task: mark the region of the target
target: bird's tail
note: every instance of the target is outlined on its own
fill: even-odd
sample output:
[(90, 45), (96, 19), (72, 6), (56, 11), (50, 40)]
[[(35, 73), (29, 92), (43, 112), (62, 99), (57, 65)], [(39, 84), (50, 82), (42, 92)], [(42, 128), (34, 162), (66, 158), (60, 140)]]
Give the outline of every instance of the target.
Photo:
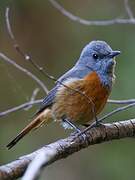
[(42, 112), (30, 123), (14, 138), (7, 146), (8, 149), (10, 149), (21, 139), (32, 130), (36, 129), (41, 126), (45, 123), (46, 124), (50, 123), (53, 119), (52, 118), (51, 110), (49, 109), (47, 109)]

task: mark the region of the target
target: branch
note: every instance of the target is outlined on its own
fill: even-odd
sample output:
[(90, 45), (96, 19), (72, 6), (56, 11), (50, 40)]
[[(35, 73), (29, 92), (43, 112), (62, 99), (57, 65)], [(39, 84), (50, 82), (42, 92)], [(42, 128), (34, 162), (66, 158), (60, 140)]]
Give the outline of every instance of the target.
[(48, 90), (42, 81), (39, 79), (33, 74), (29, 71), (23, 67), (19, 65), (13, 60), (8, 57), (4, 54), (0, 52), (0, 58), (1, 58), (6, 62), (12, 65), (24, 73), (35, 81), (36, 81), (38, 85), (42, 88), (45, 93), (48, 93)]
[(38, 99), (40, 100), (30, 101), (25, 103), (17, 106), (9, 109), (2, 112), (0, 112), (0, 117), (6, 116), (7, 115), (13, 112), (15, 112), (22, 109), (26, 108), (32, 105), (41, 104), (43, 100), (44, 99)]
[(129, 5), (129, 4), (128, 0), (124, 0), (124, 3), (125, 9), (130, 19), (134, 19), (134, 16), (132, 11)]
[[(9, 10), (10, 10), (7, 6), (5, 13), (5, 17), (6, 23), (7, 31), (9, 35), (9, 36), (11, 39), (13, 43), (13, 45), (17, 51), (17, 53), (18, 51), (20, 55), (21, 54), (25, 59), (26, 60), (30, 60), (30, 56), (28, 56), (28, 55), (23, 53), (19, 46), (19, 45), (16, 40), (11, 28), (9, 17)], [(35, 80), (39, 82), (37, 83), (42, 87), (46, 94), (48, 94), (48, 89), (42, 81), (38, 79), (35, 75), (31, 74), (35, 77), (36, 77), (37, 80)], [(28, 71), (27, 69), (26, 71)]]
[[(31, 98), (30, 99), (30, 103), (34, 102), (38, 93), (40, 89), (38, 88), (36, 88), (33, 92)], [(27, 111), (31, 108), (32, 108), (32, 105), (30, 105), (26, 107), (23, 109)]]
[(49, 149), (49, 147), (46, 151), (42, 150), (41, 149), (40, 154), (39, 152), (29, 165), (22, 179), (23, 180), (35, 180), (39, 177), (40, 173), (41, 170), (44, 165), (45, 164), (49, 162), (50, 160), (51, 162), (52, 157), (57, 153), (55, 149)]
[[(115, 114), (128, 109), (135, 106), (135, 103), (131, 103), (131, 104), (126, 105), (122, 107), (117, 108), (105, 115), (97, 120), (99, 124), (100, 123), (102, 122), (109, 117), (113, 116)], [(96, 121), (94, 122), (89, 126), (82, 131), (81, 131), (80, 135), (81, 134), (86, 132), (95, 126), (97, 122)]]
[(121, 104), (119, 105), (124, 104), (130, 104), (135, 103), (135, 99), (131, 99), (123, 100), (112, 100), (110, 99), (106, 102), (113, 104)]
[(109, 20), (87, 20), (75, 15), (68, 11), (61, 5), (56, 1), (54, 0), (49, 0), (49, 1), (52, 5), (55, 8), (66, 17), (71, 20), (75, 22), (78, 22), (80, 24), (90, 26), (94, 25), (95, 26), (105, 26), (117, 24), (135, 24), (135, 17), (134, 19), (133, 14), (128, 4), (128, 0), (124, 0), (125, 3), (124, 4), (129, 17), (128, 19), (120, 18), (116, 18)]
[(43, 161), (45, 162), (39, 166), (38, 165), (38, 169), (42, 169), (42, 167), (45, 167), (54, 162), (63, 158), (65, 158), (72, 154), (81, 150), (82, 149), (87, 147), (91, 145), (97, 144), (116, 139), (119, 139), (129, 137), (133, 137), (135, 134), (135, 119), (131, 119), (133, 120), (122, 121), (110, 124), (109, 123), (102, 126), (95, 127), (85, 133), (87, 138), (82, 138), (82, 136), (78, 136), (77, 134), (73, 135), (70, 135), (68, 138), (59, 140), (55, 142), (45, 146), (42, 148), (30, 154), (23, 156), (12, 162), (8, 164), (1, 166), (0, 167), (0, 178), (1, 180), (5, 180), (14, 179), (22, 176), (30, 163), (36, 158), (39, 156), (41, 152), (45, 152), (44, 153), (45, 158), (49, 152), (51, 152), (47, 161)]

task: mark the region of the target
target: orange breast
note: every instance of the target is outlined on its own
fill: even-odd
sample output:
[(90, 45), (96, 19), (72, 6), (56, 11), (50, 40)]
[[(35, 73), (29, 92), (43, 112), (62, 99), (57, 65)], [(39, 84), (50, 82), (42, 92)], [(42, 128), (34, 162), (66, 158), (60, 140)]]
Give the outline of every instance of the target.
[[(74, 91), (63, 86), (60, 88), (56, 96), (55, 102), (52, 108), (53, 113), (56, 119), (60, 120), (63, 115), (68, 117), (70, 120), (75, 122), (79, 124), (83, 124), (92, 120), (93, 120), (94, 116), (92, 112), (93, 105), (90, 101), (90, 100), (94, 103), (95, 107), (96, 115), (97, 115), (101, 112), (105, 105), (107, 101), (110, 91), (105, 87), (101, 84), (100, 79), (96, 72), (93, 72), (88, 75), (83, 79), (79, 80), (69, 81), (65, 83), (69, 88), (76, 89), (86, 94), (86, 96), (83, 95), (78, 92)], [(86, 98), (87, 95), (90, 98)]]

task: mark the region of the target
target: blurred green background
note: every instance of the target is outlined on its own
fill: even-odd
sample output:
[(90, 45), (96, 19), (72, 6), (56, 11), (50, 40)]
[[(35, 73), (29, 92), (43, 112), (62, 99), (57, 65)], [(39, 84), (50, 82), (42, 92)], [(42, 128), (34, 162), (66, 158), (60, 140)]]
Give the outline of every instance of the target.
[[(0, 50), (19, 64), (28, 69), (45, 82), (49, 89), (53, 87), (54, 83), (42, 75), (20, 56), (14, 49), (6, 30), (5, 23), (4, 12), (6, 7), (10, 6), (12, 10), (10, 19), (11, 19), (13, 30), (17, 40), (25, 52), (29, 53), (37, 63), (45, 68), (53, 76), (58, 77), (74, 65), (79, 56), (81, 51), (85, 44), (94, 39), (98, 39), (107, 41), (113, 49), (121, 50), (122, 54), (117, 59), (116, 75), (117, 79), (112, 91), (111, 98), (116, 99), (126, 99), (135, 97), (135, 85), (134, 81), (135, 73), (135, 25), (122, 25), (100, 26), (84, 26), (70, 20), (57, 11), (48, 1), (42, 0), (13, 0), (0, 0)], [(125, 139), (92, 146), (65, 159), (57, 162), (45, 169), (41, 179), (56, 179), (72, 180), (76, 179), (81, 180), (85, 178), (85, 180), (91, 179), (95, 180), (99, 179), (104, 180), (117, 180), (121, 179), (125, 180), (134, 179), (135, 163), (135, 140), (134, 139)], [(56, 141), (58, 139), (67, 137), (71, 131), (65, 131), (59, 124), (53, 123), (47, 127), (43, 127), (39, 130), (30, 134), (26, 137), (12, 149), (10, 151), (6, 150), (5, 146), (29, 121), (29, 119), (39, 106), (35, 106), (28, 111), (21, 110), (0, 118), (0, 165), (4, 164), (13, 160), (20, 156), (31, 152), (46, 144)], [(38, 87), (37, 83), (15, 68), (0, 59), (0, 112), (29, 100), (34, 89)], [(123, 0), (84, 0), (67, 0), (59, 1), (62, 5), (76, 15), (88, 19), (109, 19), (117, 17), (126, 17), (126, 13), (123, 4)], [(129, 118), (134, 118), (135, 115), (134, 108), (125, 112), (119, 113), (106, 121), (112, 121), (125, 120)], [(112, 109), (118, 107), (113, 105), (107, 105), (103, 113), (107, 113)], [(37, 99), (46, 96), (42, 90), (38, 94)], [(135, 13), (135, 2), (130, 2)]]

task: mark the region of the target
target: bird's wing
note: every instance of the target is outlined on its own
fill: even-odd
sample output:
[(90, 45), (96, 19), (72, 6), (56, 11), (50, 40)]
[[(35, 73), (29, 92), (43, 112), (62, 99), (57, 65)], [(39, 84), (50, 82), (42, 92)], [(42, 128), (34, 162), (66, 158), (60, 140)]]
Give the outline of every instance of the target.
[(42, 103), (40, 108), (39, 109), (36, 114), (37, 115), (41, 112), (46, 108), (52, 105), (53, 103), (58, 89), (61, 85), (62, 82), (64, 85), (64, 81), (70, 78), (76, 78), (80, 79), (85, 76), (88, 72), (87, 71), (91, 72), (89, 71), (91, 70), (82, 69), (84, 68), (73, 67), (73, 68), (69, 70), (69, 71), (59, 78), (57, 83), (56, 85), (48, 94), (44, 99)]
[(38, 115), (40, 113), (46, 108), (52, 105), (54, 101), (55, 96), (57, 92), (57, 90), (59, 86), (60, 85), (56, 85), (48, 94), (43, 100), (43, 101), (40, 108), (39, 109), (36, 113), (35, 115)]

